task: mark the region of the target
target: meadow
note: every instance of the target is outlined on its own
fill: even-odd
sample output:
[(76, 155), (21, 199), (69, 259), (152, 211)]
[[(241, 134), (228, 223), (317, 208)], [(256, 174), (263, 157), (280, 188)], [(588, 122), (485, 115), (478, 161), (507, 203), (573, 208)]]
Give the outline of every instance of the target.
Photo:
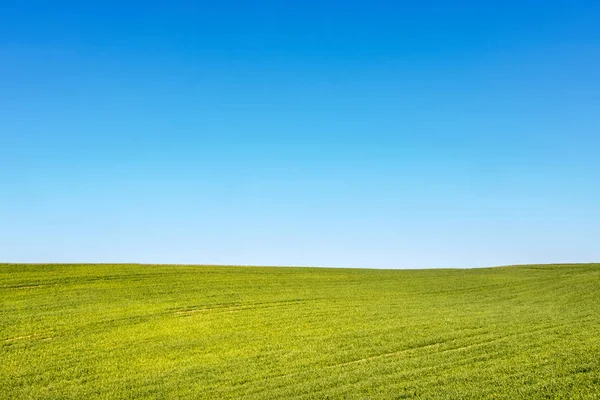
[(520, 399), (553, 398), (586, 399), (600, 398), (600, 264), (572, 265), (538, 265), (460, 270), (380, 270), (305, 268), (130, 265), (0, 265), (0, 399), (121, 399), (128, 398), (171, 399), (175, 398), (314, 399), (330, 398), (383, 399), (417, 398), (430, 399)]

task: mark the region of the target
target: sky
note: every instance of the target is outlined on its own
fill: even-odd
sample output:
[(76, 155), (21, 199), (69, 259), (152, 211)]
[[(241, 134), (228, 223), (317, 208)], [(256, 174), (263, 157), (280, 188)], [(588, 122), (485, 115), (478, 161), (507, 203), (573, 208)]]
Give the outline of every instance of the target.
[(531, 263), (600, 262), (600, 2), (596, 1), (273, 1), (105, 1), (99, 2), (3, 0), (0, 4), (0, 262), (116, 262), (357, 267), (372, 268), (459, 268)]

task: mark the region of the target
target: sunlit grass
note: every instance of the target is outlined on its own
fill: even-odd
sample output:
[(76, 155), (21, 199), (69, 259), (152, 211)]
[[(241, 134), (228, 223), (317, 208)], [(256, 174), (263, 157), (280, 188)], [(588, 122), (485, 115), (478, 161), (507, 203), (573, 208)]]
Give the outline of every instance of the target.
[(600, 265), (527, 266), (468, 270), (427, 270), (415, 271), (240, 267), (114, 265), (5, 265), (0, 266), (0, 398), (14, 399), (149, 398), (420, 398), (600, 398)]

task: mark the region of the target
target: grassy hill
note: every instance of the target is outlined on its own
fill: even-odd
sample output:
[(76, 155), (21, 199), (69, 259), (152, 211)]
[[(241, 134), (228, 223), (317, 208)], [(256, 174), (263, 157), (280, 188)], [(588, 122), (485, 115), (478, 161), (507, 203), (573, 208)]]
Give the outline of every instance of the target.
[(154, 398), (453, 398), (600, 398), (600, 264), (523, 266), (468, 270), (377, 270), (292, 268), (116, 265), (6, 265), (0, 265), (0, 397), (9, 399)]

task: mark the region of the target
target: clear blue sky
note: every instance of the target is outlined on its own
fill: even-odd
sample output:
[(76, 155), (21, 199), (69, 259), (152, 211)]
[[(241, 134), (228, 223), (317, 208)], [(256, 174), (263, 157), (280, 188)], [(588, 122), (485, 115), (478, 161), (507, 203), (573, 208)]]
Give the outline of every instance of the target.
[(257, 264), (403, 268), (492, 266), (497, 264), (600, 261), (600, 2), (596, 1), (308, 1), (88, 2), (3, 0), (0, 9), (0, 261), (23, 262), (57, 261)]

